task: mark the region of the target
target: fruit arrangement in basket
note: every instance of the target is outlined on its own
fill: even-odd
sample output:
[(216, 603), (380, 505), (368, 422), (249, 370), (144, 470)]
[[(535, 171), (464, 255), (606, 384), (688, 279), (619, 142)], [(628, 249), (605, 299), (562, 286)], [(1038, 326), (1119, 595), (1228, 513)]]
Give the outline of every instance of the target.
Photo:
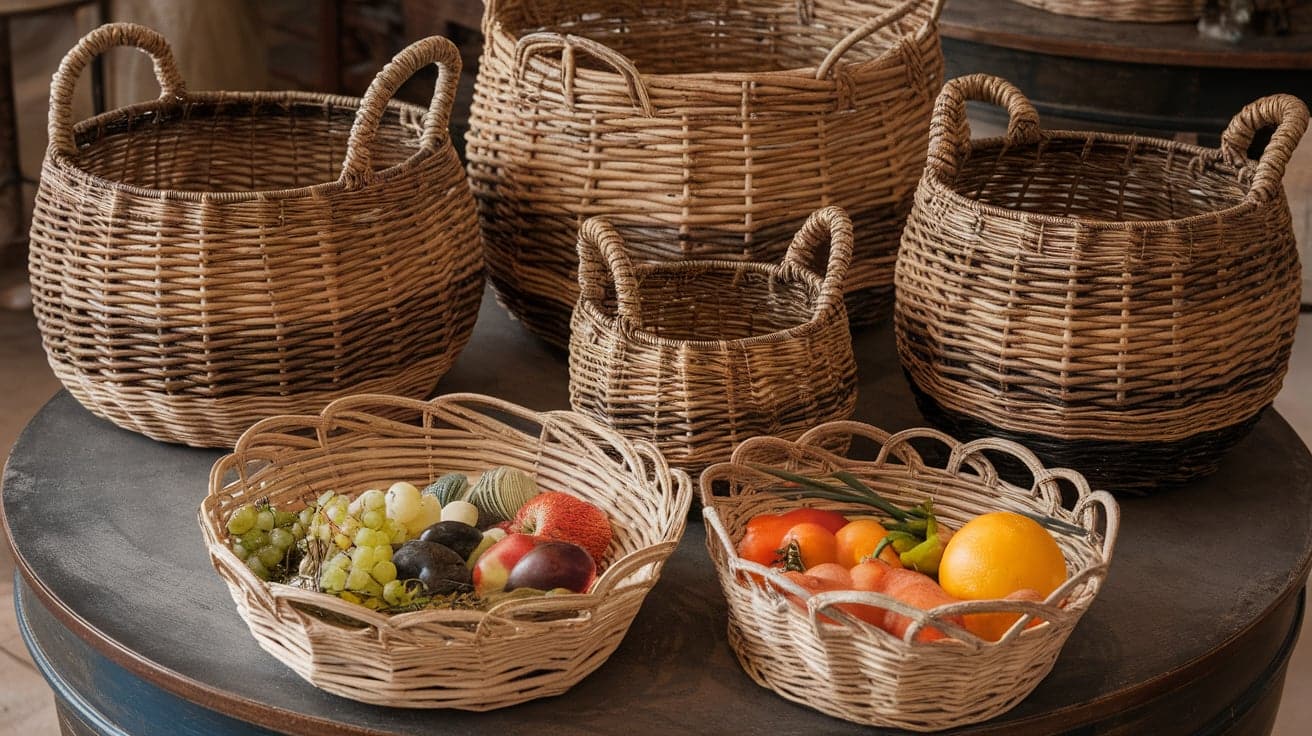
[(385, 491), (373, 488), (352, 497), (329, 490), (297, 511), (275, 508), (266, 501), (238, 506), (227, 519), (228, 546), (258, 578), (330, 594), (384, 613), (401, 613), (435, 607), (487, 609), (509, 595), (539, 595), (588, 592), (613, 537), (607, 514), (593, 504), (563, 492), (540, 490), (532, 477), (519, 469), (501, 466), (487, 470), (473, 485), (461, 472), (443, 475), (423, 490), (406, 481), (395, 482)]
[[(780, 514), (763, 513), (752, 517), (736, 547), (739, 557), (771, 567), (810, 594), (848, 590), (877, 592), (922, 611), (970, 600), (1017, 600), (1042, 602), (1069, 578), (1065, 559), (1052, 533), (1087, 537), (1088, 531), (1053, 517), (1013, 511), (992, 511), (975, 516), (955, 531), (938, 521), (931, 498), (906, 508), (898, 507), (850, 472), (836, 471), (829, 477), (807, 477), (757, 464), (756, 469), (789, 482), (787, 486), (771, 490), (785, 495), (827, 499), (870, 506), (882, 516), (846, 514), (833, 510), (802, 506)], [(950, 615), (945, 618), (985, 641), (998, 641), (1022, 617), (1026, 628), (1044, 623), (1042, 618), (1005, 613)], [(864, 604), (845, 604), (840, 610), (902, 638), (913, 621), (895, 611)], [(924, 628), (916, 635), (916, 641), (936, 641), (950, 636), (940, 628)], [(805, 599), (793, 597), (804, 610)]]
[[(728, 602), (728, 641), (750, 678), (787, 699), (857, 723), (922, 731), (963, 726), (997, 716), (1023, 700), (1051, 670), (1066, 640), (1103, 585), (1117, 535), (1120, 511), (1110, 494), (1091, 490), (1083, 475), (1067, 469), (1044, 467), (1032, 452), (1013, 442), (989, 438), (962, 443), (929, 428), (891, 434), (862, 423), (843, 421), (820, 425), (794, 441), (759, 436), (738, 444), (730, 461), (710, 466), (700, 478), (708, 549)], [(1034, 481), (1027, 487), (1001, 479), (992, 462), (1004, 455), (1026, 468)], [(931, 464), (920, 452), (947, 453), (945, 462)]]

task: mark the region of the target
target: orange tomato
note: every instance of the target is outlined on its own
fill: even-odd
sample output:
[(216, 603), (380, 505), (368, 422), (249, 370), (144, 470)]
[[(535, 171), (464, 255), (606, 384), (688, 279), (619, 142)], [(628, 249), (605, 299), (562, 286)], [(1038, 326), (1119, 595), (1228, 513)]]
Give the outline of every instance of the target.
[(818, 523), (804, 522), (790, 527), (781, 539), (781, 547), (785, 548), (796, 543), (804, 568), (808, 569), (821, 564), (835, 562), (837, 542), (834, 533)]
[[(888, 532), (878, 521), (871, 519), (858, 519), (851, 521), (835, 532), (837, 545), (836, 562), (848, 568), (855, 567), (873, 553), (875, 549)], [(881, 552), (879, 558), (892, 566), (902, 567), (897, 553), (890, 544)]]
[(833, 533), (847, 524), (847, 519), (837, 512), (810, 508), (798, 508), (783, 514), (764, 514), (758, 515), (749, 520), (743, 537), (737, 545), (737, 552), (740, 557), (768, 566), (773, 566), (782, 562), (779, 552), (785, 546), (782, 542), (783, 535), (795, 525), (806, 522), (818, 524)]

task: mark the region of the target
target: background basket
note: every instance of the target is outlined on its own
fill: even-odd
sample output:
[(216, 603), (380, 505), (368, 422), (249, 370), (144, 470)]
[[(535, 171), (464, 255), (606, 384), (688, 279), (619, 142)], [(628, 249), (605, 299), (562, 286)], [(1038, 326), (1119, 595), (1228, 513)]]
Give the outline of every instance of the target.
[[(728, 639), (747, 675), (783, 697), (837, 717), (869, 725), (927, 731), (975, 723), (1003, 713), (1024, 699), (1052, 668), (1068, 636), (1101, 588), (1118, 534), (1119, 510), (1109, 493), (1091, 492), (1085, 479), (1070, 469), (1044, 469), (1035, 456), (1017, 444), (992, 438), (961, 444), (934, 430), (912, 429), (893, 435), (857, 422), (834, 422), (813, 429), (795, 442), (766, 437), (748, 440), (736, 449), (730, 462), (711, 466), (701, 477), (701, 497), (708, 530), (707, 545), (729, 603)], [(955, 530), (978, 514), (999, 510), (1039, 513), (1088, 529), (1087, 537), (1054, 534), (1067, 562), (1069, 579), (1041, 603), (1014, 601), (974, 601), (951, 604), (926, 613), (878, 593), (853, 591), (826, 592), (812, 597), (780, 573), (737, 556), (734, 549), (752, 516), (798, 506), (798, 502), (763, 489), (780, 484), (778, 480), (748, 466), (759, 463), (811, 476), (847, 469), (893, 502), (908, 506), (932, 497), (936, 516)], [(985, 642), (945, 619), (958, 614), (1004, 611), (1025, 614), (997, 643)], [(901, 639), (832, 607), (842, 603), (867, 603), (912, 617), (913, 623)], [(985, 454), (1011, 456), (1033, 475), (1028, 489), (1000, 480)], [(951, 451), (943, 468), (927, 465), (911, 442), (932, 442)], [(864, 449), (867, 439), (879, 447), (873, 459), (859, 460), (834, 454), (823, 448), (847, 445)], [(921, 628), (932, 625), (953, 639), (923, 643), (914, 641)], [(866, 514), (870, 508), (810, 499), (806, 505)], [(792, 604), (776, 586), (808, 602), (806, 611)], [(1029, 629), (1026, 625), (1036, 619), (1048, 622)], [(727, 495), (712, 490), (727, 485)]]
[[(946, 84), (936, 107), (928, 161), (898, 256), (896, 324), (899, 355), (928, 417), (962, 436), (997, 435), (1016, 437), (1050, 463), (1073, 466), (1103, 488), (1139, 492), (1213, 472), (1222, 454), (1241, 438), (1279, 391), (1288, 363), (1298, 315), (1301, 270), (1282, 184), (1283, 168), (1307, 125), (1307, 108), (1293, 96), (1278, 95), (1257, 100), (1238, 114), (1226, 130), (1219, 150), (1127, 135), (1041, 130), (1035, 110), (1017, 89), (1001, 79), (976, 74)], [(1005, 138), (971, 142), (964, 105), (971, 98), (1005, 105), (1011, 117)], [(1259, 161), (1246, 158), (1255, 132), (1277, 126)]]
[(1019, 3), (1058, 14), (1110, 21), (1153, 23), (1195, 21), (1201, 16), (1205, 4), (1204, 0), (1014, 0)]
[[(652, 441), (672, 464), (692, 472), (728, 457), (734, 445), (752, 435), (771, 434), (794, 437), (821, 422), (851, 416), (856, 400), (856, 367), (841, 289), (852, 249), (852, 224), (839, 208), (827, 208), (813, 214), (797, 234), (780, 264), (697, 261), (631, 265), (622, 237), (600, 218), (585, 222), (578, 239), (580, 296), (573, 319), (569, 361), (571, 404), (575, 410), (605, 422), (627, 437)], [(827, 273), (822, 279), (808, 267), (821, 240), (830, 241)]]
[[(455, 393), (427, 402), (382, 396), (352, 396), (333, 402), (318, 416), (274, 417), (256, 424), (214, 468), (199, 517), (211, 559), (259, 644), (313, 685), (351, 699), (388, 706), (489, 710), (564, 692), (603, 663), (617, 647), (682, 534), (692, 495), (690, 479), (680, 471), (672, 470), (648, 443), (631, 443), (594, 422), (571, 412), (536, 413), (490, 397)], [(326, 594), (259, 580), (229, 549), (226, 519), (235, 507), (267, 497), (276, 508), (300, 509), (327, 489), (351, 495), (403, 479), (421, 486), (447, 472), (475, 474), (497, 465), (509, 465), (533, 475), (544, 490), (565, 490), (598, 506), (609, 515), (614, 537), (591, 593), (507, 600), (486, 611), (433, 609), (388, 616)], [(408, 421), (389, 418), (400, 410)], [(335, 623), (315, 611), (332, 613)]]
[[(31, 228), (30, 271), (34, 309), (51, 367), (64, 385), (86, 408), (124, 427), (157, 439), (203, 446), (228, 446), (258, 418), (280, 413), (317, 411), (331, 399), (350, 391), (371, 391), (427, 396), (464, 346), (476, 318), (482, 287), (478, 222), (463, 170), (447, 135), (447, 121), (461, 62), (453, 44), (435, 36), (406, 48), (379, 73), (363, 99), (293, 92), (186, 92), (165, 39), (141, 25), (109, 24), (90, 33), (67, 55), (53, 79), (47, 150)], [(77, 78), (92, 57), (116, 46), (134, 46), (152, 55), (162, 91), (160, 99), (106, 113), (73, 126), (70, 103)], [(413, 73), (433, 63), (441, 70), (428, 110), (390, 100), (393, 94)]]
[(606, 216), (625, 238), (637, 261), (720, 259), (778, 262), (798, 220), (826, 205), (844, 206), (862, 235), (845, 288), (854, 322), (865, 323), (887, 316), (897, 241), (921, 167), (933, 97), (942, 82), (942, 58), (936, 20), (942, 0), (885, 0), (814, 3), (809, 0), (558, 2), (489, 1), (484, 18), (485, 48), (481, 58), (467, 149), (470, 175), (484, 229), (489, 276), (502, 303), (531, 330), (559, 346), (568, 343), (569, 315), (577, 296), (575, 242), (579, 226), (588, 216)]

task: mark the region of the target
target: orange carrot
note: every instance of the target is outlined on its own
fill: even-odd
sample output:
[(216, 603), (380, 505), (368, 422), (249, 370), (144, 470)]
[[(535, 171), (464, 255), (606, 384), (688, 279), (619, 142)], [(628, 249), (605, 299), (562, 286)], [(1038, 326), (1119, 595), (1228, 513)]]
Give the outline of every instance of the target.
[[(926, 575), (912, 570), (892, 567), (880, 560), (873, 560), (854, 567), (851, 571), (854, 586), (858, 589), (882, 593), (901, 602), (925, 610), (960, 601), (945, 592), (935, 581)], [(913, 623), (910, 618), (891, 611), (884, 611), (881, 621), (873, 622), (901, 639)], [(947, 638), (943, 632), (934, 628), (927, 627), (920, 629), (916, 641), (932, 641)], [(960, 617), (955, 616), (947, 619), (958, 625), (962, 623)]]

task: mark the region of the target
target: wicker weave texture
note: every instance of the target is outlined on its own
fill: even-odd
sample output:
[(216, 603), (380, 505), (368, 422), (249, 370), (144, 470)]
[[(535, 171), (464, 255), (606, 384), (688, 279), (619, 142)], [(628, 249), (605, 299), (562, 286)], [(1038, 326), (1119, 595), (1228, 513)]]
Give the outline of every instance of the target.
[(932, 99), (943, 78), (937, 26), (938, 0), (799, 2), (529, 2), (502, 0), (487, 4), (485, 35), (468, 140), (469, 171), (484, 229), (489, 276), (502, 302), (531, 329), (558, 345), (567, 344), (570, 311), (577, 296), (575, 238), (583, 219), (603, 215), (620, 231), (638, 261), (725, 259), (762, 262), (780, 259), (798, 220), (827, 205), (843, 206), (861, 234), (846, 288), (853, 320), (861, 324), (887, 315), (896, 245), (921, 166)]
[[(200, 446), (231, 446), (241, 432), (261, 417), (290, 412), (315, 412), (334, 397), (353, 391), (389, 392), (425, 398), (462, 349), (472, 329), (482, 289), (479, 229), (465, 174), (447, 135), (447, 120), (461, 63), (454, 45), (432, 37), (406, 48), (380, 72), (363, 99), (289, 92), (187, 92), (163, 37), (141, 26), (114, 23), (93, 31), (68, 54), (51, 84), (50, 139), (31, 227), (30, 271), (34, 308), (51, 367), (82, 405), (123, 427), (160, 439)], [(79, 75), (93, 56), (116, 46), (134, 46), (152, 55), (163, 92), (158, 100), (109, 112), (73, 126), (69, 101)], [(429, 110), (389, 99), (413, 73), (432, 63), (441, 68)]]
[[(852, 224), (838, 207), (815, 212), (797, 234), (781, 264), (766, 264), (729, 261), (687, 261), (632, 265), (622, 237), (602, 219), (586, 221), (578, 238), (580, 297), (574, 314), (570, 347), (570, 399), (575, 410), (605, 422), (626, 437), (652, 441), (673, 465), (693, 472), (728, 458), (734, 445), (753, 435), (797, 436), (821, 422), (850, 417), (856, 401), (856, 370), (842, 287), (852, 252)], [(828, 268), (823, 279), (808, 268), (820, 244), (829, 240)]]
[[(701, 499), (708, 530), (707, 545), (729, 604), (728, 639), (745, 671), (759, 684), (790, 700), (834, 716), (867, 725), (929, 731), (963, 726), (999, 715), (1022, 701), (1053, 668), (1063, 644), (1100, 589), (1110, 563), (1119, 527), (1119, 508), (1109, 493), (1092, 491), (1078, 472), (1044, 468), (1031, 452), (1014, 443), (990, 438), (962, 444), (934, 430), (914, 429), (891, 435), (868, 425), (845, 421), (821, 425), (794, 442), (765, 437), (748, 440), (736, 449), (730, 462), (710, 466), (701, 476)], [(910, 505), (931, 497), (939, 520), (955, 529), (979, 514), (1000, 510), (1045, 514), (1088, 530), (1088, 535), (1054, 534), (1068, 565), (1069, 579), (1041, 603), (1014, 601), (972, 601), (947, 605), (925, 612), (876, 592), (836, 591), (810, 596), (778, 572), (736, 556), (735, 546), (753, 515), (780, 512), (800, 502), (766, 490), (779, 481), (749, 467), (753, 463), (813, 476), (846, 469), (893, 501)], [(947, 620), (957, 614), (1007, 611), (1024, 615), (997, 643), (985, 642)], [(902, 639), (833, 608), (842, 602), (874, 605), (910, 617), (914, 621)], [(1033, 482), (1027, 489), (1000, 480), (984, 452), (1015, 459), (1031, 471)], [(949, 450), (944, 467), (928, 466), (913, 444), (940, 443)], [(870, 513), (868, 507), (813, 500), (806, 504), (847, 512)], [(942, 630), (950, 639), (916, 643), (915, 637), (925, 625)], [(779, 589), (808, 602), (805, 610), (791, 603)], [(833, 454), (824, 447), (852, 446), (846, 455)], [(1047, 622), (1027, 629), (1034, 619)]]
[[(212, 470), (209, 494), (200, 508), (200, 521), (212, 563), (229, 588), (239, 612), (262, 647), (315, 686), (347, 698), (387, 706), (489, 710), (564, 692), (603, 663), (618, 645), (683, 533), (692, 496), (691, 479), (670, 468), (650, 444), (629, 442), (593, 421), (566, 411), (536, 413), (488, 396), (453, 394), (427, 402), (384, 396), (357, 395), (336, 400), (317, 416), (274, 417), (256, 424)], [(590, 593), (507, 600), (487, 611), (431, 609), (388, 616), (319, 592), (258, 580), (229, 549), (225, 521), (235, 507), (266, 497), (277, 508), (299, 509), (326, 490), (354, 494), (405, 479), (418, 485), (451, 471), (475, 475), (500, 464), (531, 473), (543, 489), (568, 491), (600, 507), (610, 518), (614, 538)], [(331, 613), (331, 622), (314, 611)]]
[(1204, 0), (1014, 0), (1019, 3), (1054, 13), (1110, 21), (1148, 23), (1160, 23), (1198, 20), (1205, 5)]
[[(915, 384), (944, 408), (1003, 428), (1066, 440), (1171, 442), (1243, 423), (1274, 399), (1286, 370), (1298, 315), (1300, 267), (1282, 180), (1284, 166), (1307, 125), (1307, 108), (1293, 96), (1278, 95), (1257, 100), (1233, 118), (1219, 150), (1126, 135), (1041, 130), (1034, 108), (1013, 86), (998, 78), (976, 75), (951, 81), (938, 99), (928, 162), (904, 236), (897, 268), (896, 329), (900, 359)], [(1005, 138), (971, 142), (963, 107), (972, 98), (1006, 106), (1011, 117)], [(1273, 126), (1276, 130), (1258, 162), (1245, 155), (1257, 130)]]

